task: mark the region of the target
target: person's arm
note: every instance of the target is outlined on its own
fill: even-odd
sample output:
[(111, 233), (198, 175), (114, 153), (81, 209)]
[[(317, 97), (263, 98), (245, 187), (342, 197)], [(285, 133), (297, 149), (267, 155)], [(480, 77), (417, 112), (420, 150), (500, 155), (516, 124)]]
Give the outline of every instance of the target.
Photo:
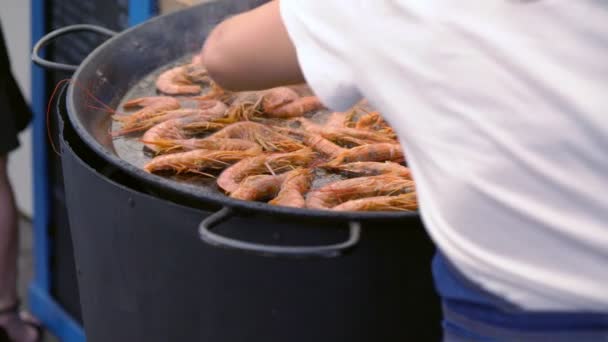
[(279, 9), (279, 1), (275, 0), (252, 10), (226, 20), (218, 25), (208, 37), (204, 45), (201, 58), (213, 79), (221, 86), (230, 90), (254, 90), (274, 87), (281, 85), (301, 83), (304, 79), (297, 60), (296, 51), (283, 24)]

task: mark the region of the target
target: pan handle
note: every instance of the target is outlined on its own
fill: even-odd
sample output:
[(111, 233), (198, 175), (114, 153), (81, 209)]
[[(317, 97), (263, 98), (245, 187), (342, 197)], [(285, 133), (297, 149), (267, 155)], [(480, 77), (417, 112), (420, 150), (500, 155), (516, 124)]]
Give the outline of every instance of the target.
[(361, 233), (361, 226), (359, 222), (353, 221), (349, 221), (349, 235), (347, 240), (336, 244), (313, 246), (280, 246), (255, 243), (243, 241), (219, 235), (211, 231), (211, 229), (234, 215), (233, 209), (224, 206), (223, 208), (207, 217), (199, 224), (199, 234), (201, 239), (206, 243), (213, 246), (239, 250), (267, 256), (280, 257), (295, 257), (299, 258), (318, 257), (322, 257), (326, 258), (338, 256), (352, 248), (359, 242)]
[(32, 61), (39, 66), (50, 69), (65, 71), (76, 71), (78, 67), (77, 65), (73, 65), (49, 61), (40, 57), (40, 50), (51, 42), (56, 38), (73, 32), (84, 31), (89, 31), (112, 37), (118, 33), (100, 26), (85, 24), (79, 24), (77, 25), (71, 25), (50, 32), (44, 36), (34, 45), (32, 53)]

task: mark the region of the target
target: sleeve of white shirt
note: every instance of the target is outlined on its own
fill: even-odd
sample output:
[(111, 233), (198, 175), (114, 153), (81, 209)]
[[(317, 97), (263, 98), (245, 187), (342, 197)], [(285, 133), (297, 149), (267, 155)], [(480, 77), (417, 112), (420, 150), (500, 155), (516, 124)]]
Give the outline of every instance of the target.
[[(298, 60), (305, 79), (314, 92), (326, 106), (333, 110), (343, 111), (353, 106), (362, 97), (353, 78), (353, 71), (348, 63), (344, 62), (348, 56), (347, 52), (348, 38), (339, 32), (344, 30), (340, 23), (347, 18), (334, 15), (341, 12), (336, 3), (331, 1), (324, 1), (280, 0), (280, 7), (281, 15), (289, 36), (296, 48)], [(342, 30), (336, 30), (341, 26)]]

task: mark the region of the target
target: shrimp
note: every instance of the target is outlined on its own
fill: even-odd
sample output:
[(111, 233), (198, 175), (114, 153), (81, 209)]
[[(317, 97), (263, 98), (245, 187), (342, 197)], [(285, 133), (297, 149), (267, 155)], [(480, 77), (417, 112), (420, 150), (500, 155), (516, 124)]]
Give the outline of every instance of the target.
[(287, 118), (299, 116), (311, 111), (324, 108), (323, 104), (319, 100), (316, 96), (309, 96), (301, 97), (293, 90), (287, 87), (278, 87), (266, 91), (262, 97), (262, 111), (264, 112), (265, 116), (277, 118)]
[(215, 133), (210, 136), (211, 139), (222, 138), (234, 138), (246, 140), (258, 143), (265, 151), (294, 151), (303, 148), (304, 146), (298, 142), (288, 137), (273, 130), (265, 125), (253, 122), (239, 122), (230, 125)]
[(226, 105), (218, 101), (211, 100), (209, 101), (202, 101), (198, 104), (198, 108), (193, 109), (189, 108), (178, 109), (169, 111), (144, 119), (132, 121), (124, 123), (121, 129), (112, 133), (114, 136), (118, 136), (146, 130), (157, 124), (173, 119), (188, 117), (193, 117), (198, 118), (188, 121), (189, 123), (209, 121), (217, 119), (224, 116), (227, 108)]
[(301, 129), (309, 133), (318, 134), (322, 135), (324, 130), (324, 127), (315, 123), (309, 119), (303, 118), (299, 118), (295, 120), (295, 121), (299, 123)]
[(183, 121), (183, 118), (178, 118), (165, 121), (154, 126), (145, 132), (141, 140), (147, 148), (157, 153), (162, 151), (162, 147), (156, 144), (157, 141), (172, 140), (177, 140), (186, 139), (181, 129), (179, 128)]
[(156, 82), (156, 88), (163, 93), (173, 95), (195, 95), (201, 93), (201, 86), (196, 84), (193, 80), (194, 79), (189, 72), (188, 66), (177, 66), (161, 73)]
[(282, 131), (299, 136), (305, 144), (323, 155), (333, 158), (335, 158), (346, 150), (343, 148), (324, 138), (320, 134), (310, 133), (301, 130), (281, 127), (279, 130)]
[(314, 175), (311, 169), (301, 168), (303, 169), (298, 169), (285, 173), (285, 179), (281, 185), (280, 190), (275, 198), (269, 202), (270, 204), (291, 207), (304, 208), (306, 203), (305, 200), (304, 195), (310, 188)]
[(368, 129), (374, 126), (380, 119), (380, 114), (377, 112), (372, 112), (364, 115), (360, 117), (355, 126), (356, 129)]
[(328, 209), (347, 201), (360, 198), (376, 196), (394, 195), (411, 192), (415, 190), (414, 181), (393, 175), (380, 175), (378, 176), (362, 177), (349, 179), (328, 184), (309, 193), (306, 200), (306, 204), (308, 208), (321, 209)]
[(142, 140), (148, 148), (158, 153), (177, 150), (182, 151), (187, 151), (200, 149), (215, 150), (244, 151), (260, 154), (262, 150), (260, 146), (253, 142), (240, 139), (200, 139), (196, 138), (184, 139), (165, 139), (161, 138), (151, 139), (145, 139), (145, 136)]
[(252, 153), (245, 151), (222, 151), (202, 150), (197, 150), (179, 153), (158, 156), (154, 158), (144, 166), (144, 170), (151, 173), (161, 171), (173, 171), (177, 173), (183, 173), (187, 172), (196, 173), (203, 175), (212, 176), (202, 171), (208, 169), (222, 169), (233, 163), (253, 155)]
[(374, 144), (371, 144), (359, 146), (346, 150), (340, 154), (327, 164), (328, 166), (333, 167), (337, 166), (343, 163), (348, 163), (362, 161), (392, 161), (399, 162), (404, 161), (405, 157), (400, 145), (393, 143), (378, 143)]
[(346, 123), (349, 118), (349, 113), (343, 112), (335, 112), (331, 114), (330, 114), (324, 126), (325, 127), (338, 128), (345, 127)]
[(226, 114), (228, 108), (223, 102), (216, 100), (198, 100), (198, 108), (205, 111), (208, 115), (217, 118), (221, 117)]
[(191, 109), (178, 109), (164, 112), (153, 117), (150, 117), (143, 120), (138, 120), (126, 123), (122, 125), (121, 129), (112, 132), (113, 137), (120, 136), (134, 133), (144, 131), (160, 123), (174, 119), (186, 117), (196, 116), (201, 114), (204, 112), (199, 109)]
[(363, 130), (347, 127), (342, 127), (322, 126), (314, 123), (308, 119), (304, 118), (300, 118), (296, 121), (300, 122), (301, 128), (311, 133), (321, 134), (323, 137), (332, 141), (338, 141), (361, 144), (365, 144), (370, 142), (375, 143), (385, 142), (386, 143), (394, 143), (395, 141), (391, 137), (387, 137), (379, 133), (371, 131)]
[(411, 179), (411, 173), (409, 168), (396, 163), (387, 161), (388, 162), (356, 162), (331, 166), (326, 166), (326, 168), (336, 171), (344, 173), (349, 176), (371, 176), (383, 174), (392, 174), (409, 179)]
[(226, 90), (222, 88), (218, 85), (215, 82), (211, 81), (210, 86), (210, 90), (206, 94), (191, 98), (197, 100), (208, 100), (212, 99), (219, 100), (225, 102), (233, 96), (232, 92)]
[(396, 135), (392, 127), (390, 127), (378, 112), (371, 112), (361, 117), (357, 122), (355, 126), (356, 129), (365, 130), (372, 130), (376, 132), (381, 133), (390, 138), (394, 140), (396, 139)]
[(293, 167), (306, 166), (314, 159), (314, 153), (310, 148), (305, 148), (294, 152), (284, 153), (276, 153), (256, 156), (242, 160), (224, 170), (217, 179), (217, 183), (220, 188), (229, 193), (235, 190), (240, 182), (248, 176), (258, 174), (279, 172)]
[(189, 64), (183, 66), (184, 76), (187, 79), (192, 82), (199, 83), (210, 83), (211, 80), (207, 71), (205, 67), (200, 64)]
[(226, 127), (226, 124), (216, 122), (217, 120), (210, 121), (206, 120), (200, 120), (189, 123), (182, 126), (181, 129), (187, 135), (194, 135), (203, 133), (211, 131), (215, 131), (220, 130)]
[(285, 105), (294, 101), (300, 97), (295, 91), (287, 87), (279, 87), (270, 89), (265, 92), (262, 97), (262, 108), (265, 112), (274, 110)]
[(157, 106), (161, 105), (169, 108), (167, 109), (174, 109), (179, 108), (179, 101), (173, 97), (167, 96), (151, 96), (149, 97), (143, 97), (131, 99), (124, 103), (123, 107), (126, 109), (141, 108), (151, 106)]
[(418, 204), (416, 196), (416, 192), (413, 192), (395, 196), (385, 196), (369, 197), (347, 201), (332, 208), (330, 210), (341, 211), (414, 211), (418, 209)]
[(274, 109), (270, 110), (264, 110), (265, 116), (275, 118), (288, 118), (301, 116), (308, 112), (321, 109), (325, 107), (316, 96), (305, 96), (297, 99), (289, 103)]
[(331, 158), (336, 158), (347, 150), (339, 146), (317, 134), (311, 134), (304, 137), (304, 143), (314, 149), (313, 150)]
[(126, 109), (143, 108), (133, 114), (125, 115), (113, 115), (112, 118), (117, 121), (119, 121), (126, 125), (145, 120), (152, 117), (159, 115), (167, 111), (172, 110), (179, 109), (181, 106), (178, 100), (172, 97), (164, 96), (156, 96), (152, 97), (144, 97), (132, 99), (126, 102), (123, 106)]
[(250, 176), (244, 179), (235, 191), (230, 194), (230, 197), (243, 200), (250, 200), (250, 201), (271, 199), (277, 195), (285, 178), (285, 174), (279, 175), (256, 175)]

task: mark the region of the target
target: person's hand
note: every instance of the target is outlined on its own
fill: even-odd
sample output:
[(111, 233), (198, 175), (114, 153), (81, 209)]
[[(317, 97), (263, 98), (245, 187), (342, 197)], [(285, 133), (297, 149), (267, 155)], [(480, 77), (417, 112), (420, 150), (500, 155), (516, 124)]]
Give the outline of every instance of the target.
[(228, 19), (218, 25), (208, 37), (203, 47), (202, 52), (193, 58), (192, 63), (203, 63), (211, 76), (221, 87), (231, 90), (254, 90), (270, 88), (281, 85), (301, 83), (304, 79), (299, 67), (295, 49), (289, 37), (279, 12), (279, 1), (272, 1), (255, 9)]

